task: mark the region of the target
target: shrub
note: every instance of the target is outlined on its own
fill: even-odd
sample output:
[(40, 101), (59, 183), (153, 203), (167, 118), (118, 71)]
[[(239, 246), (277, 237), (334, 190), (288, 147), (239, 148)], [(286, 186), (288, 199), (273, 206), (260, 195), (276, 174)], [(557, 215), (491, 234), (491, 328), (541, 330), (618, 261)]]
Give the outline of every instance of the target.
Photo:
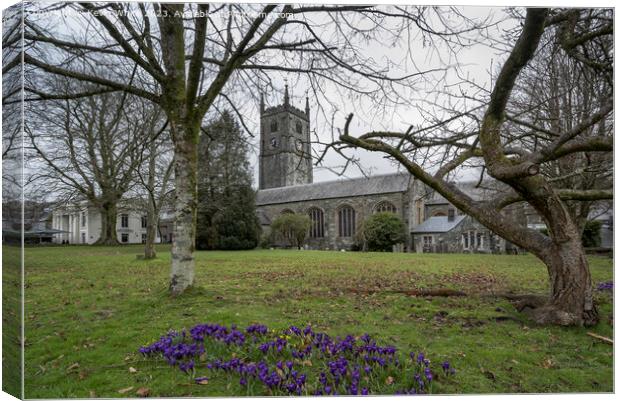
[(404, 223), (396, 214), (389, 212), (383, 212), (374, 214), (365, 220), (360, 230), (359, 240), (362, 242), (362, 249), (370, 251), (391, 252), (393, 246), (406, 241), (406, 227)]
[(276, 239), (286, 241), (290, 246), (295, 246), (299, 249), (301, 248), (308, 234), (311, 224), (310, 218), (308, 216), (304, 215), (290, 213), (286, 213), (277, 217), (272, 223), (271, 228), (272, 232)]

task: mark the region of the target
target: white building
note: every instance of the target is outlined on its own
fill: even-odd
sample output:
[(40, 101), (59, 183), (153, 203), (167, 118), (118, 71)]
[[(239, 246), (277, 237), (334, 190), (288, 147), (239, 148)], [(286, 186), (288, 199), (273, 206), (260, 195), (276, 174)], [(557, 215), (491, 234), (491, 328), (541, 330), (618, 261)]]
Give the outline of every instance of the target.
[[(53, 242), (57, 243), (80, 244), (94, 244), (100, 237), (102, 221), (100, 212), (95, 208), (85, 203), (80, 205), (59, 207), (55, 209), (52, 214), (52, 228), (63, 231), (64, 232), (55, 236)], [(146, 242), (147, 223), (146, 214), (140, 211), (126, 208), (119, 208), (116, 230), (118, 242), (125, 244), (138, 244)], [(158, 231), (156, 235), (155, 243), (160, 243), (161, 239)]]

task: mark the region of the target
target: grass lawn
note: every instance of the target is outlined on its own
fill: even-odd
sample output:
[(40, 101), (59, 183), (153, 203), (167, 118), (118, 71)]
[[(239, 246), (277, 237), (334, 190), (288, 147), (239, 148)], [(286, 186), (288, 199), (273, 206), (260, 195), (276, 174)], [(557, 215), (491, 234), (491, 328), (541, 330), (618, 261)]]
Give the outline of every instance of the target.
[[(534, 327), (505, 300), (482, 296), (492, 291), (547, 292), (546, 268), (532, 256), (401, 254), (299, 251), (196, 252), (196, 287), (176, 300), (166, 295), (170, 257), (166, 247), (160, 247), (157, 261), (136, 260), (140, 246), (108, 247), (74, 246), (26, 249), (25, 364), (26, 398), (103, 397), (135, 397), (137, 388), (148, 387), (151, 396), (190, 396), (245, 395), (238, 382), (214, 375), (208, 385), (196, 385), (188, 376), (160, 361), (144, 358), (136, 352), (140, 346), (151, 343), (171, 329), (189, 328), (199, 323), (212, 322), (243, 327), (257, 322), (279, 330), (293, 324), (302, 327), (308, 324), (333, 336), (367, 333), (403, 351), (423, 351), (433, 361), (451, 360), (458, 374), (435, 388), (434, 393), (613, 392), (613, 347), (585, 335), (588, 330), (610, 337), (614, 334), (611, 295), (597, 293), (601, 322), (593, 328)], [(467, 297), (411, 297), (388, 290), (445, 287), (466, 291)], [(614, 273), (611, 259), (592, 256), (590, 263), (594, 282), (610, 280)], [(356, 292), (350, 289), (380, 290), (374, 293)], [(497, 321), (499, 316), (517, 319)]]

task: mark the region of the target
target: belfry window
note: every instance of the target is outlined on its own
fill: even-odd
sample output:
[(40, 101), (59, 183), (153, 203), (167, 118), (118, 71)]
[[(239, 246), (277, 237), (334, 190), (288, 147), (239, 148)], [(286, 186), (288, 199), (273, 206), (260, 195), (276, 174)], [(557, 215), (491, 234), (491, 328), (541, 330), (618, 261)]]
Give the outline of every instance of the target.
[(278, 130), (278, 122), (276, 120), (272, 120), (274, 121), (271, 121), (271, 125), (270, 126), (271, 132), (277, 132)]

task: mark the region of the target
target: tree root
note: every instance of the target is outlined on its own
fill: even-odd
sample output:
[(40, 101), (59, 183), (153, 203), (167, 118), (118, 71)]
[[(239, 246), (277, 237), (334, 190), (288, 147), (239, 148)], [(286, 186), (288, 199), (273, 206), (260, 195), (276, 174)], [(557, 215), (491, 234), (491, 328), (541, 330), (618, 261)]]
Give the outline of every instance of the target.
[(494, 297), (499, 297), (507, 299), (514, 305), (518, 312), (522, 312), (537, 324), (544, 325), (577, 326), (591, 326), (598, 323), (598, 315), (595, 307), (592, 311), (587, 311), (580, 315), (563, 310), (557, 306), (549, 303), (549, 297), (535, 294), (525, 294), (521, 295), (511, 294), (493, 294)]
[(364, 289), (350, 288), (346, 291), (358, 294), (371, 295), (377, 293), (393, 293), (404, 294), (410, 296), (429, 296), (427, 297), (440, 296), (446, 297), (455, 296), (467, 296), (467, 294), (461, 291), (450, 289), (443, 288), (437, 289), (428, 289), (406, 290), (378, 290)]

